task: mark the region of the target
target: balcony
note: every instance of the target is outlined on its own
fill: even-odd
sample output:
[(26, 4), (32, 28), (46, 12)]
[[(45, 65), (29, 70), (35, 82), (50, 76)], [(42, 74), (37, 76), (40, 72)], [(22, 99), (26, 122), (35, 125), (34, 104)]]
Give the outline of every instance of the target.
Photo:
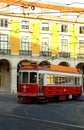
[(66, 52), (59, 52), (59, 57), (70, 58), (70, 53)]
[(0, 54), (7, 55), (7, 54), (10, 55), (11, 53), (10, 49), (0, 49)]
[(77, 56), (77, 58), (84, 58), (84, 53), (78, 53)]
[(21, 55), (25, 55), (32, 56), (32, 51), (28, 50), (19, 50), (19, 54)]
[(49, 51), (40, 51), (40, 56), (45, 56), (49, 57), (53, 54)]

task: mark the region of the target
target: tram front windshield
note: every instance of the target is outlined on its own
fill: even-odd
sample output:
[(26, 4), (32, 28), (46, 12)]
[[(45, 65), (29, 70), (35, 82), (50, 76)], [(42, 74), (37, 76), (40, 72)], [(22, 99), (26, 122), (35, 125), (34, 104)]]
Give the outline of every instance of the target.
[(37, 72), (20, 72), (19, 75), (19, 83), (37, 83)]

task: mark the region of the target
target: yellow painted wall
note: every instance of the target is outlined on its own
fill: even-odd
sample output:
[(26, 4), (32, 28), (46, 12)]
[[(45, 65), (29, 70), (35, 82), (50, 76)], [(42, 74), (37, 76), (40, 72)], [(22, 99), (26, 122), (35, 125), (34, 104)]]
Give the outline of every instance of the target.
[(7, 65), (6, 64), (2, 66), (1, 73), (1, 87), (4, 87), (9, 88), (10, 86), (10, 71), (7, 71)]
[[(13, 20), (10, 25), (10, 45), (11, 53), (19, 53), (20, 47), (20, 21), (18, 20)], [(40, 50), (40, 34), (41, 36), (40, 30), (41, 32), (40, 28), (41, 28), (40, 22), (36, 21), (32, 22), (31, 21), (31, 26), (30, 41), (30, 45), (32, 52), (32, 54), (39, 54)], [(60, 46), (60, 24), (52, 23), (50, 25), (50, 50), (52, 53), (53, 54), (58, 54)], [(72, 24), (71, 26), (70, 24), (70, 31), (69, 29), (70, 35), (70, 39), (69, 37), (70, 42), (69, 40), (70, 46), (68, 47), (70, 47), (69, 51), (71, 52), (71, 56), (77, 56), (78, 48), (78, 28), (77, 26)]]
[(31, 25), (31, 45), (32, 53), (35, 54), (39, 54), (40, 50), (40, 23), (36, 22), (32, 22)]
[(51, 36), (50, 43), (50, 47), (52, 54), (58, 54), (58, 53), (59, 49), (58, 51), (59, 45), (60, 34), (59, 36), (60, 25), (58, 24), (51, 24), (50, 30), (51, 32)]
[(75, 25), (71, 25), (70, 28), (70, 48), (71, 56), (74, 56), (72, 57), (77, 56), (78, 48), (78, 27)]
[(20, 21), (18, 20), (13, 20), (12, 22), (11, 20), (10, 28), (11, 32), (10, 30), (10, 43), (11, 53), (19, 53), (20, 47)]

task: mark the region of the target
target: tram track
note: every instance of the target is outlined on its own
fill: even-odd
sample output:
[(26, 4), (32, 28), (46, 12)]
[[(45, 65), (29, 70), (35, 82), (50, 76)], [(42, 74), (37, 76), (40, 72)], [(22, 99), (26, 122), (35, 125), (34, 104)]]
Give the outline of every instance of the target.
[(54, 128), (58, 130), (72, 130), (75, 129), (73, 130), (78, 129), (84, 129), (84, 126), (75, 125), (71, 124), (64, 123), (55, 121), (46, 120), (35, 118), (29, 117), (18, 115), (8, 113), (4, 113), (0, 112), (0, 117), (3, 116), (1, 117), (13, 119), (18, 119), (28, 121), (32, 121), (30, 122), (36, 123), (40, 125), (43, 125), (50, 128)]
[[(43, 106), (43, 109), (39, 108), (41, 110), (39, 111), (35, 109), (31, 109), (33, 110), (29, 109), (29, 107), (26, 107), (24, 111), (25, 116), (29, 116), (32, 117), (33, 116), (35, 118), (41, 118), (41, 117), (44, 119), (45, 118), (49, 118), (47, 119), (52, 118), (53, 121), (55, 118), (53, 116), (57, 115), (55, 116), (58, 117), (59, 120), (59, 117), (62, 118), (66, 117), (65, 118), (65, 121), (71, 122), (70, 121), (76, 122), (75, 121), (79, 122), (79, 120), (81, 124), (82, 123), (84, 122), (84, 114), (81, 110), (81, 107), (83, 110), (84, 107), (84, 105), (83, 107), (80, 103), (80, 105), (77, 103), (72, 102), (73, 105), (74, 103), (74, 107), (71, 107), (71, 104), (67, 103), (66, 102), (64, 106), (62, 106), (63, 102), (62, 104), (55, 105), (57, 104), (47, 104), (45, 108)], [(44, 112), (45, 110), (46, 115), (43, 116), (45, 117), (41, 116), (40, 115), (39, 117), (40, 113)], [(51, 109), (53, 113), (52, 112), (51, 118), (46, 112), (51, 113)], [(52, 106), (56, 107), (56, 108), (55, 110)], [(69, 114), (69, 110), (71, 113), (72, 114)], [(64, 119), (63, 119), (60, 121), (64, 120)], [(58, 108), (61, 107), (60, 109)], [(50, 106), (50, 110), (49, 108)]]
[[(84, 121), (84, 112), (82, 112), (82, 110), (84, 107), (83, 105), (79, 105), (78, 103), (75, 103), (73, 108), (72, 110), (71, 105), (66, 105), (63, 107), (62, 108), (59, 113), (61, 112), (62, 115), (67, 115), (69, 114), (65, 112), (68, 112), (66, 111), (67, 109), (69, 113), (70, 109), (72, 113), (73, 114), (69, 115), (70, 120), (71, 119), (73, 119), (78, 121), (79, 123), (79, 120), (82, 124)], [(68, 119), (68, 115), (66, 118)], [(80, 106), (77, 106), (78, 105)]]
[[(64, 102), (50, 103), (42, 105), (43, 104), (39, 105), (35, 104), (27, 105), (20, 104), (6, 103), (1, 102), (2, 106), (0, 108), (0, 117), (4, 117), (4, 119), (8, 119), (8, 117), (10, 121), (10, 119), (21, 120), (23, 121), (21, 122), (26, 122), (26, 121), (30, 123), (32, 122), (32, 124), (34, 123), (41, 126), (48, 128), (54, 130), (52, 129), (61, 130), (79, 130), (83, 129), (84, 130), (84, 124), (83, 126), (84, 121), (84, 117), (83, 113), (84, 112), (80, 110), (84, 108), (84, 104), (83, 106), (82, 102), (77, 102), (71, 101), (69, 102)], [(45, 113), (43, 112), (47, 113), (41, 115), (41, 113)], [(7, 108), (6, 110), (2, 108)], [(72, 114), (69, 114), (69, 110), (70, 112)], [(51, 113), (52, 111), (52, 115), (48, 113)], [(5, 110), (5, 114), (4, 112)], [(78, 125), (77, 123), (78, 121)], [(66, 123), (63, 123), (64, 122)]]
[[(58, 104), (56, 109), (53, 109), (52, 105), (53, 107), (53, 105), (56, 106), (56, 104), (47, 104), (45, 110), (44, 107), (42, 111), (40, 108), (39, 108), (41, 112), (44, 111), (45, 111), (46, 114), (46, 110), (49, 114), (51, 112), (48, 110), (52, 109), (52, 110), (54, 114), (53, 117), (51, 114), (51, 117), (47, 114), (44, 115), (44, 118), (43, 116), (39, 116), (40, 114), (40, 112), (39, 111), (35, 109), (34, 111), (33, 108), (31, 112), (29, 108), (30, 107), (26, 107), (24, 112), (25, 116), (29, 116), (35, 118), (42, 118), (42, 120), (51, 119), (54, 121), (55, 121), (55, 119), (59, 121), (57, 122), (66, 122), (68, 123), (63, 123), (65, 124), (69, 123), (68, 124), (71, 125), (70, 123), (75, 124), (75, 126), (78, 125), (82, 124), (81, 125), (84, 123), (84, 113), (82, 113), (81, 108), (84, 108), (84, 104), (83, 106), (80, 102), (80, 106), (78, 103), (75, 102), (71, 103), (75, 106), (73, 107), (70, 106), (72, 105), (68, 103), (64, 103), (66, 104), (62, 107), (61, 107), (62, 106), (62, 104)], [(62, 108), (59, 109), (58, 107), (59, 106)], [(71, 114), (68, 113), (71, 112)], [(50, 109), (49, 108), (50, 105)], [(55, 116), (56, 114), (56, 118)]]

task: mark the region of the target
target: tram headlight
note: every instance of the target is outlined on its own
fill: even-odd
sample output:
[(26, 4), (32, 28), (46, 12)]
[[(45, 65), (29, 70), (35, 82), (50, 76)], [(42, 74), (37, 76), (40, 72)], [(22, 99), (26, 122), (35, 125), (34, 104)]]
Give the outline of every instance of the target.
[(26, 91), (27, 86), (25, 84), (23, 87), (23, 92), (27, 92)]
[(23, 87), (23, 89), (26, 89), (27, 88), (25, 84)]

